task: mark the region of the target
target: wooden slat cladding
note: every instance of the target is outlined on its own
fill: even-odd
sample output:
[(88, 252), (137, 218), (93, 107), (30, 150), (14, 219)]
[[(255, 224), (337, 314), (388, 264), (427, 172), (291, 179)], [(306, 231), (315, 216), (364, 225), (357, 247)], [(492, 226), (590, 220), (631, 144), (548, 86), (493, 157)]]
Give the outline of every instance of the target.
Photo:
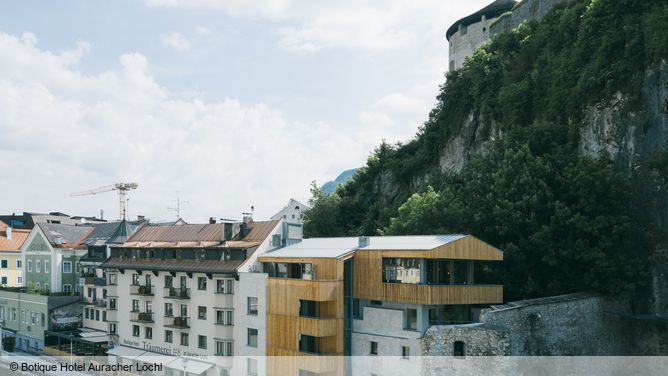
[(300, 370), (309, 371), (318, 374), (331, 376), (344, 375), (344, 361), (343, 357), (321, 356), (309, 356), (299, 352), (282, 350), (273, 356), (267, 357), (267, 374), (273, 376), (298, 375)]
[[(268, 312), (283, 315), (299, 316), (299, 300), (308, 300), (322, 302), (336, 302), (332, 304), (325, 304), (321, 307), (326, 309), (325, 316), (340, 318), (343, 314), (342, 304), (337, 304), (342, 301), (343, 287), (343, 281), (316, 281), (292, 279), (272, 278), (267, 279), (268, 287), (267, 294), (269, 302)], [(337, 307), (333, 313), (332, 307)]]
[[(328, 319), (322, 320), (309, 318), (288, 316), (269, 314), (268, 321), (271, 325), (268, 334), (268, 343), (271, 344), (271, 349), (281, 349), (298, 351), (299, 347), (299, 334), (319, 337), (322, 352), (328, 354), (339, 354), (343, 352), (343, 345), (342, 341), (337, 339), (343, 332), (343, 319)], [(267, 355), (276, 355), (270, 353)]]
[(406, 251), (358, 250), (354, 257), (354, 298), (418, 304), (491, 304), (503, 302), (503, 287), (498, 285), (426, 285), (391, 283), (382, 283), (382, 257), (403, 258), (449, 259), (480, 260), (501, 260), (503, 256), (501, 251), (473, 237), (470, 236), (437, 248), (432, 251)]

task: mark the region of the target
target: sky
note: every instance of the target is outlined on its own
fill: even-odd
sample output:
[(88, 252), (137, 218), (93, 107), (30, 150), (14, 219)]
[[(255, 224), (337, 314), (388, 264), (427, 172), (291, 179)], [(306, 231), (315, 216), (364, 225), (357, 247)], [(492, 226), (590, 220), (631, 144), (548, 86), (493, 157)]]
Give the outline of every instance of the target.
[(114, 192), (72, 198), (69, 194), (121, 182), (137, 182), (140, 188), (129, 193), (128, 217), (143, 215), (154, 220), (174, 219), (177, 193), (183, 201), (181, 216), (190, 223), (205, 222), (210, 218), (239, 218), (253, 206), (255, 220), (267, 219), (293, 198), (307, 203), (311, 181), (323, 184), (347, 169), (363, 166), (372, 150), (384, 140), (391, 143), (410, 141), (433, 107), (447, 67), (446, 29), (457, 20), (481, 8), (491, 1), (413, 0), (299, 0), (73, 0), (43, 1), (23, 0), (1, 4), (0, 25), (0, 214), (61, 211), (71, 215), (98, 216), (103, 209), (106, 220), (118, 218), (118, 195)]

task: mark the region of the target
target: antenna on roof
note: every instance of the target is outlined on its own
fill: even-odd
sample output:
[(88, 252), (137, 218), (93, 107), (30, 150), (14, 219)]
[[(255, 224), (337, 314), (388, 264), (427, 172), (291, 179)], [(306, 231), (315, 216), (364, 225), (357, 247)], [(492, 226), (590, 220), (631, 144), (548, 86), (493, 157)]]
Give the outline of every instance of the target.
[(181, 200), (179, 196), (179, 192), (177, 190), (177, 195), (176, 200), (171, 201), (176, 203), (176, 207), (168, 207), (167, 209), (171, 211), (175, 211), (177, 219), (181, 219), (181, 212), (183, 209), (182, 205), (190, 203), (187, 201)]

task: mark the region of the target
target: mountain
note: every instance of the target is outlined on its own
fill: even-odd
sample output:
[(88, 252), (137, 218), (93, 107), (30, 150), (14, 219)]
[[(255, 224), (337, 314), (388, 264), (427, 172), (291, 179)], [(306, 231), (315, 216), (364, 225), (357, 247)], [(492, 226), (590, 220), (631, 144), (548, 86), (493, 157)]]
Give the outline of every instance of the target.
[(663, 293), (657, 275), (668, 272), (666, 257), (658, 259), (656, 251), (668, 247), (668, 26), (668, 0), (583, 0), (565, 2), (552, 8), (539, 22), (526, 22), (509, 32), (500, 34), (477, 51), (460, 69), (449, 72), (438, 96), (438, 103), (414, 138), (403, 145), (380, 144), (366, 163), (344, 187), (330, 196), (318, 196), (305, 220), (305, 236), (324, 236), (460, 232), (473, 234), (504, 251), (504, 263), (483, 269), (497, 282), (504, 284), (505, 299), (520, 299), (594, 289), (608, 294), (632, 293), (645, 307), (643, 312), (668, 316), (668, 293)]
[(355, 169), (350, 169), (343, 172), (337, 176), (335, 180), (327, 182), (322, 185), (321, 189), (327, 196), (333, 193), (338, 185), (344, 184), (350, 180), (353, 176), (360, 168), (353, 168)]

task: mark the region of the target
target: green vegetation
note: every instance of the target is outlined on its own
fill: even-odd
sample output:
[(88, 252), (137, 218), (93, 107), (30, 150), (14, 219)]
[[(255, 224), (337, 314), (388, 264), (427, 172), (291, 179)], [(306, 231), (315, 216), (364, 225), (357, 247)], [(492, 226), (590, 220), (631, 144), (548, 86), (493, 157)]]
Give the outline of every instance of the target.
[[(571, 3), (556, 7), (539, 23), (526, 23), (511, 32), (500, 35), (470, 58), (462, 69), (449, 73), (428, 119), (411, 142), (395, 145), (381, 144), (350, 182), (328, 197), (314, 187), (311, 211), (305, 217), (305, 236), (326, 236), (460, 232), (471, 233), (504, 250), (506, 261), (492, 273), (506, 286), (507, 298), (521, 298), (591, 289), (608, 292), (635, 291), (646, 282), (642, 276), (650, 244), (639, 214), (632, 211), (633, 192), (628, 178), (617, 173), (609, 160), (594, 161), (578, 154), (579, 133), (586, 113), (592, 107), (616, 105), (630, 112), (640, 110), (640, 88), (646, 70), (668, 57), (668, 1), (614, 0), (595, 0)], [(475, 158), (459, 173), (446, 177), (439, 173), (439, 160), (447, 143), (462, 135), (470, 146), (497, 139), (486, 153)]]

